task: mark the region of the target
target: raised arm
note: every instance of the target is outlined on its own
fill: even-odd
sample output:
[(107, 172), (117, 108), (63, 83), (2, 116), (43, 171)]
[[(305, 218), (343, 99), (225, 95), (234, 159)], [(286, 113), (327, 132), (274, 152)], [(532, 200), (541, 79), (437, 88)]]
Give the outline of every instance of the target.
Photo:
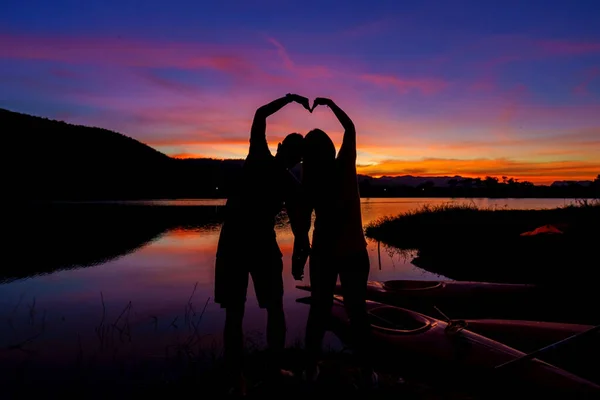
[(344, 133), (342, 145), (340, 149), (340, 156), (344, 157), (348, 157), (353, 160), (356, 160), (356, 130), (353, 122), (347, 114), (330, 99), (326, 98), (316, 98), (313, 105), (313, 109), (319, 105), (326, 105), (331, 109), (341, 124), (345, 131)]
[(256, 110), (251, 129), (250, 140), (250, 153), (254, 153), (258, 151), (265, 151), (269, 152), (266, 137), (266, 120), (267, 118), (281, 109), (286, 105), (292, 102), (296, 102), (300, 104), (310, 112), (312, 112), (307, 98), (294, 94), (288, 94), (285, 96), (277, 99), (267, 104), (260, 107)]

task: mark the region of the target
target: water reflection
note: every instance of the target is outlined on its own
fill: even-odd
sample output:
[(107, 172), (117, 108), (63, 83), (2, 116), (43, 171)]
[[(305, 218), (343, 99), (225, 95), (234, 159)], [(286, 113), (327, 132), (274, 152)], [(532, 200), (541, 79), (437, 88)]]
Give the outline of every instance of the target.
[(0, 283), (6, 283), (18, 279), (69, 269), (99, 265), (133, 252), (156, 239), (169, 230), (181, 227), (218, 229), (219, 209), (211, 207), (196, 207), (191, 211), (184, 213), (173, 207), (163, 208), (132, 206), (122, 206), (116, 205), (57, 205), (50, 207), (39, 207), (22, 210), (15, 220), (14, 226), (8, 226), (10, 234), (4, 242), (8, 252), (6, 258), (12, 262), (0, 269)]
[[(98, 357), (98, 328), (103, 320), (113, 322), (126, 310), (127, 317), (121, 316), (120, 325), (126, 317), (135, 351), (147, 357), (164, 354), (166, 343), (177, 343), (189, 336), (189, 307), (191, 303), (197, 319), (206, 304), (202, 320), (197, 328), (198, 346), (212, 344), (218, 349), (224, 314), (221, 309), (212, 302), (215, 252), (220, 228), (220, 201), (199, 205), (192, 200), (185, 203), (153, 202), (151, 206), (127, 207), (117, 204), (94, 205), (94, 212), (71, 204), (19, 215), (19, 225), (10, 227), (11, 236), (5, 244), (9, 254), (4, 258), (14, 262), (3, 267), (0, 276), (4, 284), (0, 284), (0, 348), (7, 348), (36, 335), (25, 347), (35, 352), (37, 358), (67, 365), (79, 358)], [(284, 304), (288, 322), (288, 345), (302, 338), (308, 307), (295, 301), (307, 294), (295, 288), (298, 283), (291, 276), (291, 258), (293, 238), (286, 219), (283, 215), (276, 228), (279, 243), (284, 256)], [(371, 264), (370, 280), (419, 279), (427, 280), (448, 279), (419, 269), (410, 263), (415, 253), (398, 251), (369, 240), (368, 247)], [(444, 203), (450, 199), (363, 199), (363, 222), (367, 224), (381, 217), (416, 208), (423, 203)], [(258, 307), (250, 284), (245, 322), (246, 335), (259, 346), (265, 344), (261, 334), (266, 322), (266, 314)], [(527, 200), (512, 201), (508, 206), (530, 208), (551, 207), (562, 204), (563, 200)], [(3, 353), (2, 357), (18, 361), (29, 360), (30, 353), (18, 350)], [(500, 207), (510, 201), (497, 200)], [(335, 346), (335, 339), (329, 337), (329, 343)]]

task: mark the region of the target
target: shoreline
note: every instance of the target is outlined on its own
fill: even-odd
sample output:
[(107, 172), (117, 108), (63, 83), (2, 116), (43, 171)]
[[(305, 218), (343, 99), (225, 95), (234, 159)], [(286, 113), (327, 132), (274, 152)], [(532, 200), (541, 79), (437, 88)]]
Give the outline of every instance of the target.
[[(366, 226), (366, 236), (394, 249), (408, 249), (417, 250), (417, 257), (413, 260), (413, 264), (434, 273), (439, 273), (453, 279), (516, 283), (540, 283), (555, 282), (563, 279), (561, 269), (567, 267), (584, 275), (591, 270), (595, 244), (600, 240), (600, 236), (594, 222), (600, 220), (600, 202), (596, 201), (583, 201), (579, 204), (547, 209), (533, 210), (494, 208), (481, 209), (471, 204), (428, 206), (393, 217), (385, 217)], [(561, 233), (550, 234), (521, 235), (549, 224)]]
[[(433, 198), (437, 199), (446, 198), (451, 200), (470, 199), (555, 199), (575, 200), (584, 199), (591, 200), (599, 198), (597, 194), (588, 194), (583, 196), (576, 194), (566, 195), (563, 193), (539, 196), (539, 194), (523, 195), (484, 195), (477, 193), (470, 195), (452, 196), (451, 193), (419, 193), (383, 194), (363, 196), (359, 199), (392, 199), (405, 198), (410, 199)], [(28, 206), (29, 205), (66, 204), (108, 204), (113, 203), (146, 202), (181, 201), (197, 201), (204, 200), (215, 201), (217, 200), (226, 201), (228, 197), (218, 196), (184, 197), (175, 196), (173, 197), (146, 197), (124, 198), (99, 198), (93, 199), (89, 198), (75, 199), (46, 199), (37, 201), (35, 200), (20, 200), (13, 203)]]

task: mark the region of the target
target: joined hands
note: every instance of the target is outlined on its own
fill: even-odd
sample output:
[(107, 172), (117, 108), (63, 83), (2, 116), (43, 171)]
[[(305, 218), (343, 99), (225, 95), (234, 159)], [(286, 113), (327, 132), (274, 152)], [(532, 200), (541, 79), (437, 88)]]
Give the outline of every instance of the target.
[(318, 97), (314, 100), (312, 107), (310, 106), (310, 102), (308, 98), (301, 96), (297, 94), (288, 93), (286, 96), (289, 100), (297, 103), (303, 106), (307, 110), (312, 113), (315, 108), (320, 105), (328, 106), (329, 107), (334, 104), (332, 100), (328, 98)]

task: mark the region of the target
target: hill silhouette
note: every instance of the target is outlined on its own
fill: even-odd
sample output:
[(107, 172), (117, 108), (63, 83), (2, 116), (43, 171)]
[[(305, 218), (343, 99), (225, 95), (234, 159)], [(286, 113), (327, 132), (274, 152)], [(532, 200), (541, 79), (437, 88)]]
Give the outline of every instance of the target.
[(75, 125), (0, 109), (0, 125), (6, 134), (7, 147), (19, 155), (9, 164), (15, 167), (9, 174), (8, 186), (15, 200), (97, 200), (199, 197), (212, 197), (227, 196), (228, 183), (241, 167), (243, 160), (227, 160), (199, 159), (181, 160), (170, 157), (132, 138), (116, 132), (100, 128)]
[[(101, 128), (76, 125), (40, 117), (0, 109), (0, 127), (5, 134), (3, 139), (11, 151), (8, 164), (12, 169), (6, 173), (5, 185), (12, 201), (17, 203), (55, 200), (72, 201), (195, 198), (227, 198), (235, 184), (244, 162), (240, 159), (219, 160), (206, 158), (178, 159), (170, 157), (145, 144), (120, 133)], [(427, 177), (409, 176), (386, 176), (378, 178), (358, 175), (361, 197), (541, 197), (580, 198), (599, 197), (600, 190), (599, 179), (582, 182), (563, 182), (549, 186), (539, 186), (504, 177), (503, 181), (490, 177), (483, 179), (457, 176)]]

